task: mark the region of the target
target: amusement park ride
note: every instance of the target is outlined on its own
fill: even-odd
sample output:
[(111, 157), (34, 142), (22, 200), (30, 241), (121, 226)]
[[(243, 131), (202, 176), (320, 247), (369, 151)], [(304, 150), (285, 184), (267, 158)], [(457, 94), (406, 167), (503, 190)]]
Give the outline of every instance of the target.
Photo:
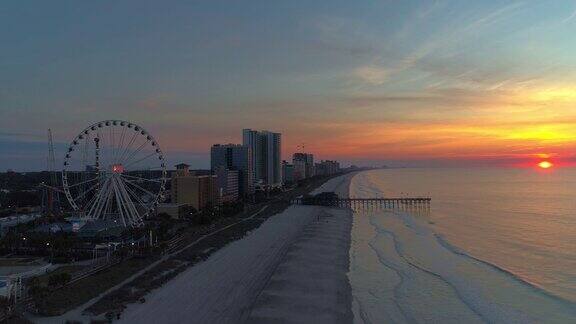
[[(103, 219), (118, 222), (126, 227), (139, 227), (143, 225), (143, 221), (164, 198), (167, 175), (164, 156), (159, 145), (152, 135), (140, 126), (130, 122), (119, 120), (105, 120), (91, 125), (80, 132), (72, 141), (66, 151), (64, 158), (62, 174), (62, 190), (55, 190), (55, 178), (49, 186), (48, 203), (52, 211), (59, 191), (65, 195), (71, 207), (80, 219), (91, 220)], [(50, 143), (50, 154), (53, 160), (53, 149)], [(51, 144), (51, 134), (49, 130), (49, 139)]]
[(48, 146), (47, 169), (49, 173), (49, 177), (48, 184), (42, 183), (40, 186), (42, 190), (42, 206), (44, 206), (43, 213), (50, 215), (59, 215), (61, 206), (60, 203), (60, 197), (61, 189), (58, 188), (58, 184), (57, 175), (55, 169), (55, 156), (53, 142), (53, 138), (51, 129), (48, 129)]

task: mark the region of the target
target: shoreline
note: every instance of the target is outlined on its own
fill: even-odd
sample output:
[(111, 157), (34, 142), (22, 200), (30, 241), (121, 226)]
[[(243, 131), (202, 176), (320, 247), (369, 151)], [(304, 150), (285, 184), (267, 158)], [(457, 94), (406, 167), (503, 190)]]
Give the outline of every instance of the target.
[(541, 286), (535, 283), (531, 282), (526, 278), (524, 278), (520, 275), (495, 263), (477, 257), (448, 242), (442, 235), (435, 233), (438, 243), (454, 253), (494, 269), (496, 271), (500, 272), (504, 275), (508, 276), (510, 279), (515, 281), (532, 289), (537, 293), (545, 295), (548, 297), (556, 300), (567, 305), (576, 305), (576, 303), (564, 297), (557, 295)]
[(289, 322), (298, 323), (352, 323), (353, 317), (351, 306), (351, 288), (347, 275), (349, 268), (349, 257), (351, 221), (351, 216), (348, 211), (323, 208), (316, 213), (318, 217), (309, 223), (291, 245), (251, 307), (250, 314), (245, 322), (252, 323)]
[[(316, 218), (305, 227), (288, 250), (286, 255), (253, 304), (247, 323), (291, 322), (298, 323), (353, 323), (352, 302), (352, 288), (349, 281), (351, 236), (353, 212), (348, 209), (324, 207), (311, 207), (318, 209)], [(341, 197), (348, 197), (349, 186), (354, 173), (331, 180), (311, 193), (315, 194), (324, 191), (334, 191)]]
[[(354, 222), (351, 256), (351, 269), (350, 278), (353, 289), (355, 319), (360, 322), (394, 322), (398, 323), (426, 321), (449, 322), (541, 322), (562, 323), (575, 321), (576, 311), (573, 304), (537, 288), (493, 264), (471, 256), (456, 246), (442, 240), (429, 223), (427, 217), (422, 218), (406, 212), (393, 210), (359, 210)], [(376, 180), (369, 177), (357, 177), (351, 187), (351, 195), (383, 194)]]

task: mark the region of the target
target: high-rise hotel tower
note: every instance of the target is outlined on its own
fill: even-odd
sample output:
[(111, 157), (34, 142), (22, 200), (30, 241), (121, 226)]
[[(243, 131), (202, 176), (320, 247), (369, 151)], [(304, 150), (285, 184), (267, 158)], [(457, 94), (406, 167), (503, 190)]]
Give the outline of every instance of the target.
[(281, 134), (268, 131), (257, 131), (249, 129), (243, 129), (243, 145), (250, 147), (252, 156), (252, 167), (255, 184), (263, 186), (278, 187), (282, 185), (281, 148)]
[(212, 146), (211, 151), (211, 169), (215, 171), (220, 168), (239, 171), (239, 194), (243, 197), (248, 197), (254, 193), (254, 183), (252, 155), (250, 147), (244, 145), (234, 144), (229, 144), (223, 145), (217, 144)]

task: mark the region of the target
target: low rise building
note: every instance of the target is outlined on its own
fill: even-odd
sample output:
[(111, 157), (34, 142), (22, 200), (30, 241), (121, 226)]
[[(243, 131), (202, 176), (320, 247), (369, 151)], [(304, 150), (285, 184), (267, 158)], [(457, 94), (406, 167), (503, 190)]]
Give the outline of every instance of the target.
[(188, 165), (184, 164), (179, 164), (175, 173), (173, 173), (171, 181), (171, 195), (172, 203), (177, 204), (187, 204), (193, 207), (197, 210), (200, 210), (209, 205), (215, 205), (218, 197), (216, 183), (217, 179), (216, 175), (194, 175), (190, 174)]
[(20, 224), (31, 222), (42, 217), (41, 213), (37, 213), (33, 214), (18, 214), (10, 216), (5, 217), (0, 219), (0, 237), (1, 237), (12, 228)]
[(72, 223), (64, 222), (58, 222), (56, 223), (42, 224), (37, 226), (32, 230), (35, 232), (48, 233), (69, 232), (73, 232), (73, 225)]
[(216, 177), (217, 184), (218, 202), (220, 203), (237, 201), (239, 198), (239, 186), (240, 172), (237, 170), (231, 170), (223, 167), (219, 167), (214, 170)]
[(124, 225), (120, 221), (112, 220), (97, 219), (88, 222), (83, 226), (82, 226), (78, 232), (78, 236), (81, 238), (88, 239), (100, 238), (101, 239), (116, 239), (121, 236), (125, 229)]
[(293, 164), (289, 164), (286, 160), (282, 162), (283, 176), (283, 183), (286, 184), (290, 184), (295, 182), (294, 177), (294, 166)]
[(156, 209), (156, 215), (161, 214), (163, 213), (169, 215), (171, 218), (176, 219), (181, 219), (185, 217), (187, 213), (190, 209), (189, 205), (185, 204), (168, 203), (164, 203), (159, 205)]
[(340, 172), (340, 166), (339, 162), (335, 161), (328, 160), (324, 160), (319, 163), (316, 163), (315, 168), (317, 176), (318, 175), (324, 175), (322, 176), (336, 174)]

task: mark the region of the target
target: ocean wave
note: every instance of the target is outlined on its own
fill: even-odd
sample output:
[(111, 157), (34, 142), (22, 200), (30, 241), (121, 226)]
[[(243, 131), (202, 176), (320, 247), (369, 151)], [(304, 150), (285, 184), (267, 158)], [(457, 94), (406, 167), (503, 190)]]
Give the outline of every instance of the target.
[[(400, 286), (408, 287), (411, 291), (403, 291), (401, 303), (414, 303), (411, 310), (422, 312), (411, 298), (411, 293), (419, 293), (414, 287), (425, 289), (430, 292), (452, 290), (451, 300), (459, 302), (485, 322), (496, 323), (555, 322), (559, 323), (576, 322), (576, 304), (550, 292), (509, 270), (476, 257), (451, 244), (442, 236), (434, 231), (434, 227), (417, 215), (413, 215), (408, 211), (391, 210), (377, 211), (361, 210), (355, 215), (363, 220), (369, 218), (369, 226), (384, 239), (370, 241), (370, 249), (377, 254), (382, 267), (395, 271), (401, 279)], [(351, 197), (381, 197), (385, 194), (379, 187), (384, 186), (365, 173), (361, 173), (352, 180), (349, 188)], [(442, 296), (446, 298), (442, 293), (432, 294), (432, 300)], [(398, 287), (394, 288), (394, 298), (399, 298)], [(364, 232), (355, 235), (373, 235), (365, 228)], [(424, 307), (430, 307), (434, 302), (426, 302)], [(435, 304), (443, 305), (441, 301)]]
[[(423, 273), (434, 277), (440, 280), (453, 290), (456, 298), (478, 316), (487, 322), (525, 323), (540, 322), (555, 313), (565, 318), (576, 318), (576, 310), (575, 305), (566, 300), (550, 294), (536, 286), (530, 284), (506, 270), (476, 258), (449, 243), (432, 230), (432, 227), (421, 220), (411, 216), (408, 212), (387, 212), (391, 218), (388, 223), (380, 223), (381, 217), (386, 217), (379, 212), (367, 212), (371, 220), (370, 222), (377, 233), (388, 235), (393, 238), (395, 254), (399, 256), (405, 264)], [(387, 262), (384, 266), (393, 267), (398, 271), (402, 269)], [(386, 256), (378, 255), (381, 260), (386, 260)], [(376, 250), (381, 247), (375, 245), (371, 247)], [(519, 287), (528, 288), (531, 293)], [(402, 279), (406, 279), (405, 274), (401, 274)], [(513, 305), (506, 302), (513, 301)], [(542, 309), (533, 309), (538, 306)]]
[[(381, 264), (392, 271), (398, 276), (399, 280), (398, 284), (394, 288), (393, 294), (394, 296), (393, 300), (394, 304), (401, 315), (407, 322), (412, 323), (416, 322), (414, 316), (407, 310), (403, 304), (398, 301), (401, 299), (399, 290), (400, 291), (401, 287), (405, 285), (409, 279), (405, 272), (401, 270), (401, 267), (386, 259), (386, 258), (381, 252), (378, 247), (373, 240), (369, 244), (370, 247), (374, 252), (377, 256), (380, 263)], [(401, 256), (398, 250), (397, 242), (392, 233), (376, 229), (376, 233), (385, 233), (391, 236), (393, 240), (396, 253), (400, 258)]]
[(470, 254), (464, 250), (449, 243), (441, 234), (434, 232), (434, 235), (440, 245), (453, 253), (467, 258), (480, 263), (489, 267), (503, 274), (508, 276), (512, 279), (534, 290), (538, 293), (543, 294), (560, 302), (564, 303), (569, 306), (576, 307), (576, 304), (566, 299), (556, 295), (535, 283), (510, 270), (498, 265), (474, 256)]
[[(446, 278), (445, 278), (440, 274), (417, 264), (409, 259), (403, 251), (402, 244), (396, 232), (382, 228), (375, 222), (372, 219), (370, 222), (376, 232), (382, 234), (388, 235), (392, 238), (394, 245), (394, 249), (397, 256), (410, 267), (427, 275), (429, 275), (440, 280), (446, 285), (451, 288), (460, 302), (485, 322), (490, 322), (490, 319), (486, 318), (475, 306), (474, 303), (469, 303), (467, 299), (461, 293), (459, 289)], [(398, 265), (394, 266), (378, 251), (378, 247), (373, 243), (369, 244), (377, 254), (382, 264), (387, 267), (394, 270), (398, 274), (401, 279), (401, 281), (396, 288), (406, 284), (407, 276)], [(404, 225), (414, 230), (414, 228), (405, 222), (403, 218)], [(410, 318), (410, 315), (403, 311), (404, 318)], [(398, 296), (397, 288), (394, 295)], [(399, 212), (397, 216), (401, 216)]]

